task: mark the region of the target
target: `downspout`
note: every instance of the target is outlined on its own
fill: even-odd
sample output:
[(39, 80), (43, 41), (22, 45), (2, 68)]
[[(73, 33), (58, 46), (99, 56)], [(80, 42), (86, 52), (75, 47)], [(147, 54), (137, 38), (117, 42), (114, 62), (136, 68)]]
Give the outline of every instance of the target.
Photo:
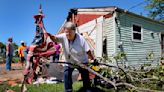
[(113, 14), (114, 24), (113, 22), (114, 32), (114, 54), (117, 54), (117, 40), (116, 29), (118, 25), (115, 19), (117, 18), (117, 14), (114, 10)]

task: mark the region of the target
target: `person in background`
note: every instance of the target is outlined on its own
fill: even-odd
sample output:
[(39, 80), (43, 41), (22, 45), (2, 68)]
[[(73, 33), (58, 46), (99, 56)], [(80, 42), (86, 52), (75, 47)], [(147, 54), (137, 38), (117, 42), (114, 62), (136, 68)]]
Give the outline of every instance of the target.
[(27, 48), (24, 41), (21, 41), (21, 46), (19, 46), (18, 50), (18, 54), (20, 58), (20, 62), (23, 68), (24, 65), (24, 62), (26, 62), (26, 54)]
[(6, 45), (6, 71), (10, 71), (11, 69), (12, 60), (13, 54), (14, 49), (12, 43), (13, 39), (11, 38), (12, 37), (8, 38), (8, 41)]
[(56, 42), (54, 42), (54, 46), (56, 49), (55, 53), (51, 56), (50, 57), (51, 62), (58, 62), (60, 55), (60, 51), (61, 47), (60, 44), (59, 44)]
[[(51, 35), (50, 34), (50, 38), (55, 42), (59, 42), (61, 43), (64, 50), (64, 54), (66, 62), (77, 63), (85, 64), (87, 65), (89, 61), (88, 58), (88, 57), (92, 60), (94, 60), (94, 57), (92, 53), (91, 52), (91, 48), (90, 50), (89, 46), (84, 38), (84, 37), (77, 33), (76, 32), (76, 25), (74, 23), (70, 22), (66, 22), (66, 24), (64, 26), (64, 33), (55, 36)], [(70, 65), (65, 65), (64, 68), (64, 82), (65, 92), (71, 92), (73, 91), (72, 86), (72, 73), (74, 69), (75, 68)], [(77, 68), (81, 74), (83, 82), (84, 92), (91, 92), (90, 87), (90, 83), (89, 74), (88, 70), (84, 69), (80, 67), (78, 68)], [(76, 60), (74, 59), (75, 57), (76, 59)], [(77, 60), (79, 61), (76, 61)]]

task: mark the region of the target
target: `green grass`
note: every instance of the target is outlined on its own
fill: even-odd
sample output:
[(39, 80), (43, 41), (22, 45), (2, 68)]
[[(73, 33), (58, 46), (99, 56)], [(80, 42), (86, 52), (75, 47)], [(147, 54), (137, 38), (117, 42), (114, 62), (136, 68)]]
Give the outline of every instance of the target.
[[(57, 84), (42, 84), (38, 86), (36, 85), (27, 85), (27, 92), (64, 92), (64, 85), (63, 83), (59, 83)], [(20, 92), (20, 88), (21, 87), (17, 86), (12, 87), (8, 85), (5, 83), (1, 84), (0, 85), (0, 92), (5, 92), (6, 89), (11, 89), (15, 91), (16, 92)], [(82, 83), (83, 82), (74, 82), (73, 85), (73, 92), (83, 92)], [(93, 92), (115, 92), (112, 88), (111, 90), (103, 88), (98, 86), (99, 87), (96, 87), (92, 88)]]
[[(63, 83), (60, 83), (56, 84), (40, 84), (39, 86), (35, 85), (26, 85), (27, 89), (27, 92), (64, 92), (64, 85)], [(114, 88), (108, 89), (103, 87), (97, 86), (96, 87), (92, 87), (92, 92), (139, 92), (141, 91), (137, 91), (133, 89), (127, 87), (123, 87), (117, 90), (112, 89)], [(22, 87), (16, 86), (12, 87), (8, 85), (6, 84), (8, 83), (2, 83), (4, 84), (0, 84), (0, 92), (6, 92), (6, 89), (11, 89), (16, 92), (20, 92), (21, 88)], [(84, 92), (83, 89), (83, 87), (81, 86), (83, 86), (81, 81), (79, 81), (81, 82), (77, 81), (73, 83), (73, 92)], [(148, 88), (152, 87), (152, 89), (155, 89), (153, 85), (146, 84), (143, 84), (139, 86), (145, 86), (143, 87)], [(160, 90), (162, 90), (161, 87)]]
[(12, 59), (14, 63), (18, 63), (20, 59), (18, 58), (20, 57), (13, 57), (13, 59)]
[[(149, 89), (153, 90), (157, 90), (162, 91), (164, 90), (164, 86), (163, 82), (164, 78), (163, 74), (164, 71), (162, 67), (158, 67), (160, 68), (153, 69), (148, 72), (144, 74), (140, 74), (136, 76), (133, 75), (134, 77), (142, 79), (143, 78), (153, 78), (153, 76), (157, 77), (158, 78), (158, 82), (157, 80), (153, 81), (149, 81), (145, 82), (135, 81), (130, 84), (132, 84), (136, 86), (137, 87)], [(27, 92), (64, 92), (64, 84), (62, 83), (58, 83), (60, 84), (42, 84), (38, 86), (36, 85), (27, 85), (27, 90), (28, 88)], [(103, 87), (97, 86), (92, 88), (92, 92), (139, 92), (141, 91), (137, 91), (128, 87), (123, 86), (118, 88), (119, 89), (115, 91), (115, 90), (111, 88), (112, 89), (107, 89)], [(4, 84), (0, 84), (0, 92), (6, 92), (4, 91), (8, 88), (14, 90), (16, 92), (20, 92), (20, 87), (18, 86), (10, 87), (12, 86), (7, 85), (7, 83), (2, 83)], [(83, 88), (82, 82), (77, 81), (73, 83), (73, 92), (84, 92), (82, 86)], [(147, 77), (144, 77), (145, 76)]]
[[(38, 87), (35, 85), (29, 85), (28, 88), (28, 92), (63, 92), (64, 90), (64, 84), (62, 83), (58, 83), (60, 84), (43, 84)], [(82, 83), (80, 82), (75, 82), (73, 86), (73, 88), (74, 92), (76, 92), (82, 87)]]

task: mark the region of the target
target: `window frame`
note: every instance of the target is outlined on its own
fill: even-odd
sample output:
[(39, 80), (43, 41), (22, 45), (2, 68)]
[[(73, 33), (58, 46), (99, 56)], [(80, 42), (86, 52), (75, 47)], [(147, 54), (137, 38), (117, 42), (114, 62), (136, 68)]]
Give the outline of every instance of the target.
[[(132, 36), (132, 40), (134, 42), (143, 42), (143, 29), (141, 24), (133, 23), (132, 24), (132, 28), (131, 26), (132, 34), (131, 38)], [(135, 39), (133, 38), (134, 36), (133, 32), (134, 33), (138, 33), (139, 34), (140, 33), (141, 35), (141, 40), (137, 39)], [(133, 25), (141, 27), (141, 32), (134, 31), (133, 29)]]

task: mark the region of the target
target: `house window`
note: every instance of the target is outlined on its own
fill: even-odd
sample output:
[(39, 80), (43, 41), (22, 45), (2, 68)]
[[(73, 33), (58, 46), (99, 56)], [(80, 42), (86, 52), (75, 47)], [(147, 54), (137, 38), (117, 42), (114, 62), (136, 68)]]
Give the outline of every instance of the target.
[(142, 33), (141, 26), (138, 25), (134, 25), (133, 23), (133, 38), (132, 36), (134, 42), (135, 41), (142, 41)]

